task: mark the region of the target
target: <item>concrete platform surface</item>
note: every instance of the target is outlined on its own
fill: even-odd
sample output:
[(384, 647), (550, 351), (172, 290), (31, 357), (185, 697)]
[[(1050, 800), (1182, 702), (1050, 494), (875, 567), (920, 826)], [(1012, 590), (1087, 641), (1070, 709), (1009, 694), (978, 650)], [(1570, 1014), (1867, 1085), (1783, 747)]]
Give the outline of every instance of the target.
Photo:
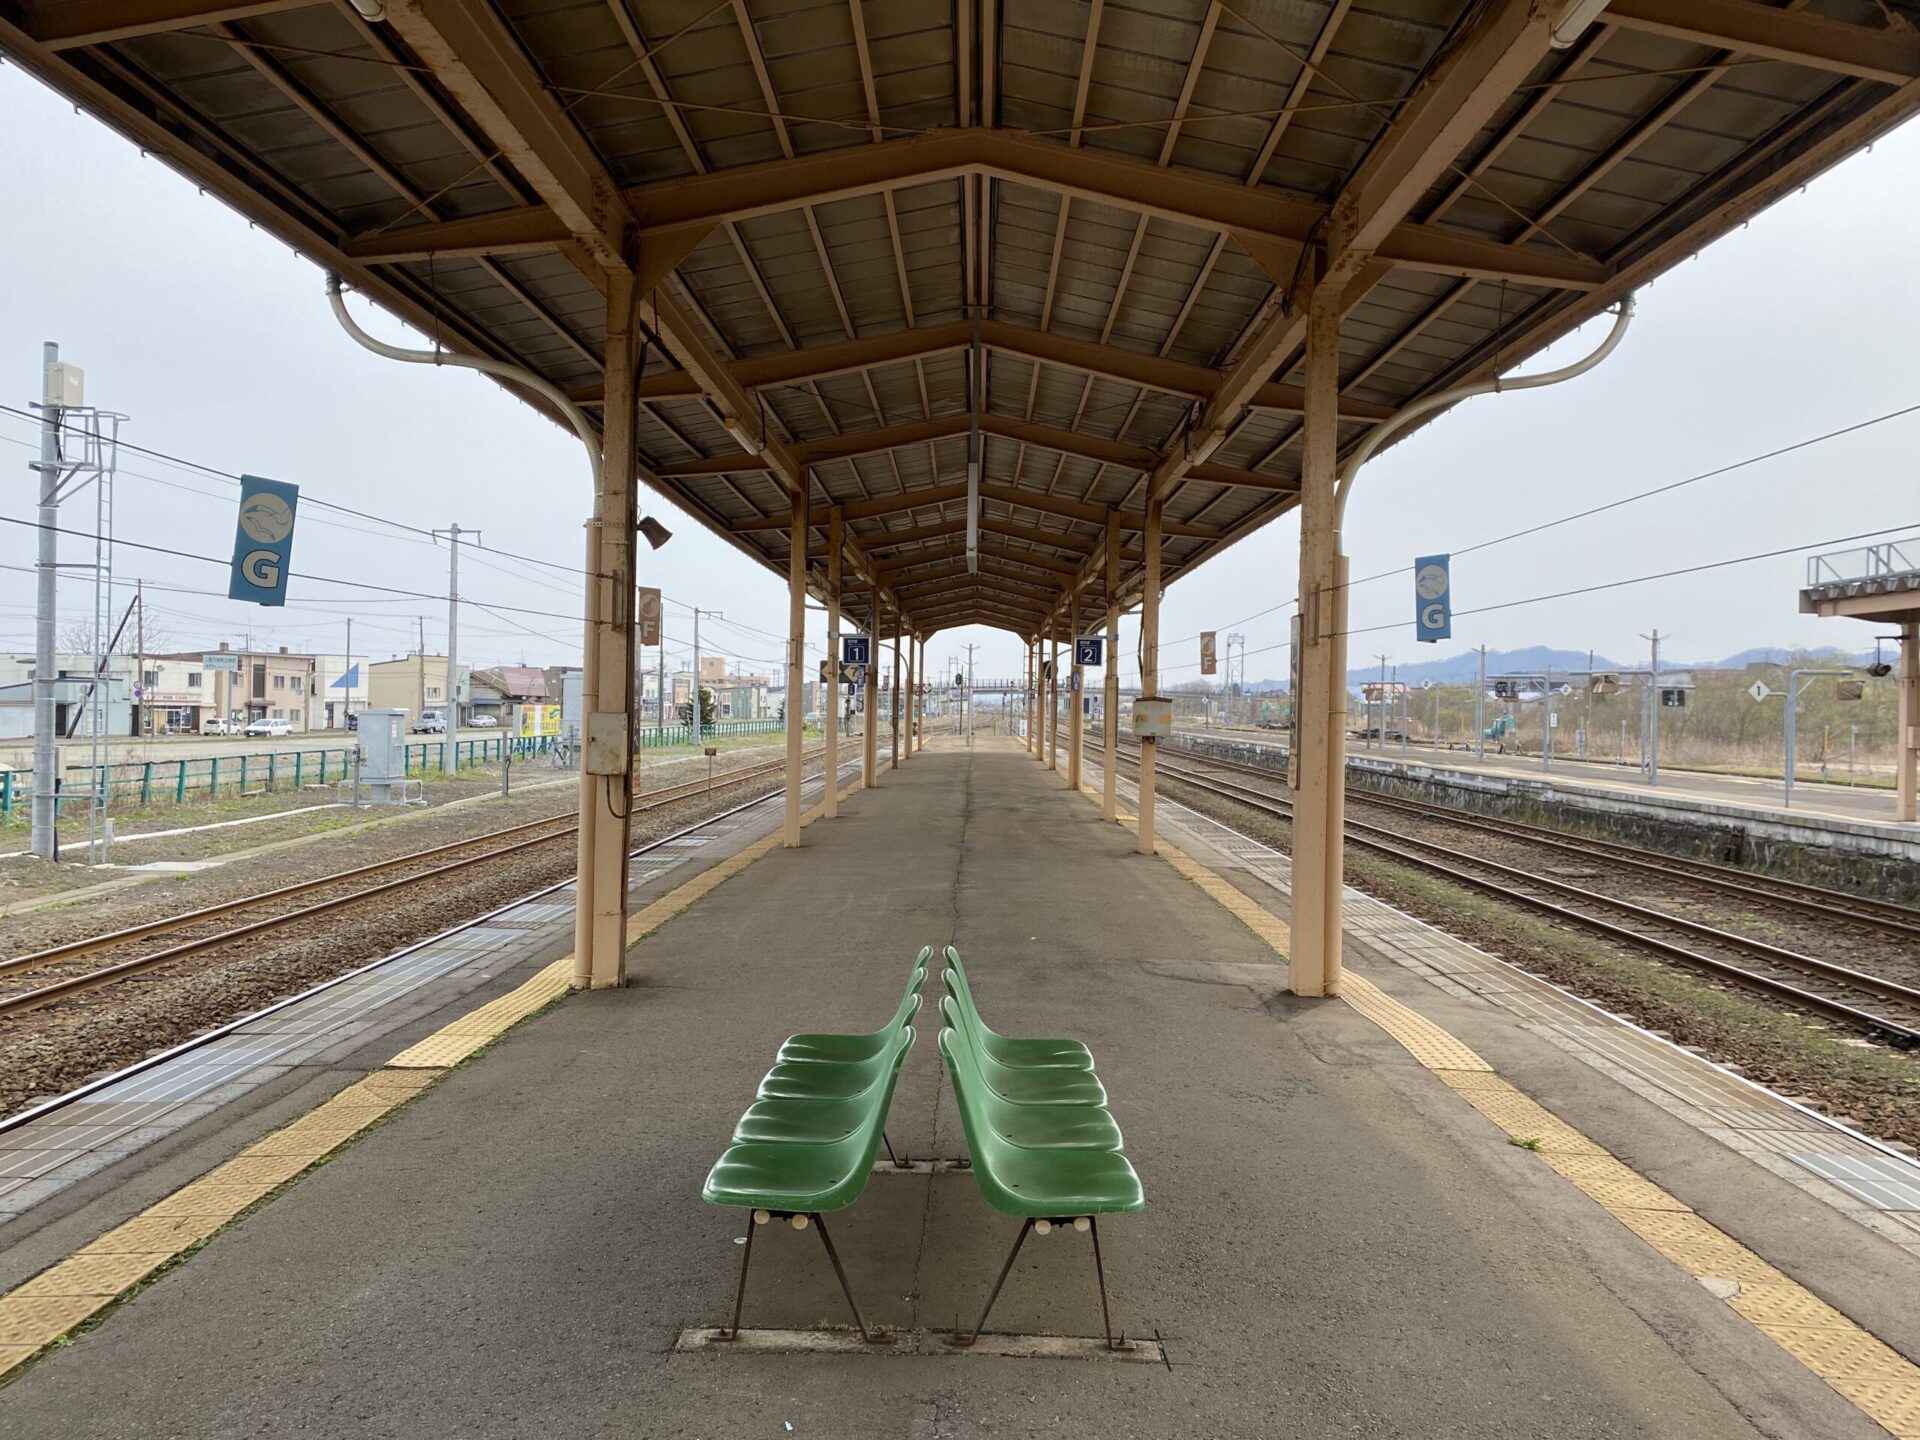
[[(1273, 952), (1203, 893), (1011, 746), (985, 743), (927, 751), (809, 831), (800, 851), (775, 851), (639, 943), (631, 989), (575, 998), (522, 1027), (0, 1393), (0, 1430), (12, 1440), (60, 1436), (929, 1436), (991, 1434), (1095, 1436), (1864, 1437), (1884, 1432), (1493, 1127), (1347, 1005), (1294, 1000)], [(1165, 1367), (993, 1354), (676, 1354), (681, 1330), (727, 1318), (744, 1218), (702, 1205), (699, 1185), (782, 1037), (797, 1029), (868, 1029), (886, 1017), (918, 945), (960, 945), (988, 1020), (1011, 1032), (1078, 1035), (1091, 1045), (1148, 1196), (1148, 1213), (1102, 1226), (1118, 1325), (1165, 1341)], [(828, 1219), (871, 1321), (906, 1329), (946, 1328), (976, 1312), (1017, 1226), (984, 1204), (966, 1173), (877, 1175), (859, 1204)], [(1098, 1335), (1099, 1313), (1086, 1237), (1067, 1232), (1028, 1241), (990, 1327), (1020, 1334)], [(766, 1330), (845, 1324), (844, 1305), (814, 1237), (773, 1226), (758, 1234), (745, 1323)], [(889, 1124), (896, 1147), (918, 1156), (965, 1152), (926, 1017)]]

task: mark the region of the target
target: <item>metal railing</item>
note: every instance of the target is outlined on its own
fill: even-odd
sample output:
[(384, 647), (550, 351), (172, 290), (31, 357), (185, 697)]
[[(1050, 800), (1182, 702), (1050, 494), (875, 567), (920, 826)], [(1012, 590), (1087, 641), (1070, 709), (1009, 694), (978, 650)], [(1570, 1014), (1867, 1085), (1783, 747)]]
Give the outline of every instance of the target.
[(1920, 535), (1863, 547), (1858, 547), (1808, 557), (1806, 588), (1811, 589), (1827, 586), (1875, 580), (1920, 571)]

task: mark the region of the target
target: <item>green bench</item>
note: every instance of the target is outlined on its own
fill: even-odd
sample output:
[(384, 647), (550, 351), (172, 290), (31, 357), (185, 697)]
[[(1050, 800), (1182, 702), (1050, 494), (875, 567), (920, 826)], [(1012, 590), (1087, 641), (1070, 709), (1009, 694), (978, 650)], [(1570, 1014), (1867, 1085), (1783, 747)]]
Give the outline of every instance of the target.
[(758, 1096), (736, 1125), (732, 1143), (711, 1169), (702, 1191), (707, 1203), (751, 1211), (731, 1327), (714, 1338), (728, 1340), (738, 1338), (755, 1229), (774, 1218), (790, 1219), (795, 1228), (817, 1230), (863, 1339), (872, 1344), (887, 1341), (867, 1328), (823, 1219), (823, 1212), (849, 1207), (862, 1193), (871, 1174), (900, 1068), (915, 1038), (912, 1019), (919, 1008), (931, 946), (918, 955), (900, 1004), (887, 1026), (860, 1035), (805, 1034), (789, 1037), (759, 1088)]
[(992, 1031), (979, 1016), (957, 950), (948, 946), (942, 1012), (948, 1024), (939, 1036), (972, 1158), (972, 1170), (982, 1196), (993, 1208), (1023, 1221), (1016, 1240), (969, 1336), (954, 1335), (952, 1343), (963, 1346), (975, 1343), (1030, 1231), (1046, 1234), (1058, 1224), (1090, 1233), (1108, 1348), (1127, 1349), (1125, 1338), (1114, 1339), (1097, 1227), (1100, 1215), (1141, 1212), (1145, 1204), (1140, 1179), (1122, 1152), (1120, 1129), (1105, 1106), (1106, 1093), (1092, 1070), (1091, 1053), (1078, 1041), (1004, 1036)]
[[(1063, 1226), (1090, 1233), (1107, 1347), (1126, 1350), (1127, 1340), (1112, 1333), (1097, 1217), (1144, 1210), (1144, 1196), (1086, 1045), (1076, 1040), (1009, 1036), (993, 1031), (979, 1016), (958, 951), (947, 947), (940, 1041), (971, 1154), (971, 1171), (983, 1197), (993, 1208), (1023, 1221), (1017, 1238), (970, 1334), (950, 1337), (961, 1347), (975, 1343), (1028, 1235)], [(901, 1065), (910, 1049), (932, 948), (918, 955), (900, 1003), (887, 1025), (863, 1034), (801, 1034), (787, 1038), (702, 1190), (706, 1202), (751, 1211), (730, 1329), (715, 1332), (716, 1340), (738, 1339), (755, 1229), (773, 1218), (789, 1218), (796, 1229), (816, 1227), (864, 1341), (886, 1343), (866, 1325), (824, 1222), (823, 1212), (848, 1207), (861, 1195), (872, 1172)]]

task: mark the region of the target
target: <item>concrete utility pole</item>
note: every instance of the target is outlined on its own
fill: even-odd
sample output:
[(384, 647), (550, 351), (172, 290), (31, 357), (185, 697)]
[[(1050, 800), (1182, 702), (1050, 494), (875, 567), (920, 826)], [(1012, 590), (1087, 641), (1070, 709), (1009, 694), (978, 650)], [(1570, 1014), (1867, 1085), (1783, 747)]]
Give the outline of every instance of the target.
[(1486, 687), (1486, 661), (1487, 647), (1483, 645), (1478, 648), (1478, 675), (1474, 706), (1474, 724), (1475, 732), (1474, 747), (1477, 760), (1483, 760), (1485, 732), (1484, 721), (1484, 702)]
[(461, 536), (465, 534), (480, 539), (481, 531), (464, 530), (455, 523), (445, 531), (434, 530), (435, 537), (445, 533), (450, 539), (448, 600), (447, 686), (450, 716), (449, 731), (457, 731), (462, 721), (457, 674), (458, 662), (459, 549)]
[(698, 746), (703, 744), (703, 721), (701, 695), (700, 619), (703, 614), (719, 619), (724, 619), (723, 611), (705, 611), (695, 608), (693, 612), (693, 671), (690, 706), (690, 737), (693, 744)]
[(57, 653), (55, 645), (60, 406), (55, 377), (59, 351), (55, 342), (43, 343), (43, 397), (41, 413), (41, 455), (35, 468), (39, 476), (36, 582), (33, 787), (30, 836), (31, 853), (45, 859), (55, 859), (57, 839), (58, 750), (56, 740)]
[(137, 732), (143, 739), (151, 735), (150, 712), (145, 683), (144, 606), (143, 580), (136, 578), (136, 636), (135, 697), (138, 702), (139, 722)]
[(966, 703), (967, 725), (967, 744), (972, 747), (974, 734), (974, 653), (976, 646), (970, 643), (967, 647), (967, 688)]
[(349, 717), (353, 714), (351, 700), (354, 686), (353, 666), (352, 620), (350, 616), (346, 621), (346, 650), (343, 671), (345, 690), (342, 703), (343, 715)]
[(1659, 687), (1660, 663), (1659, 659), (1661, 636), (1657, 628), (1649, 635), (1643, 634), (1641, 638), (1650, 640), (1651, 644), (1646, 735), (1648, 739), (1648, 782), (1650, 786), (1658, 786), (1658, 715), (1660, 704)]
[(426, 677), (424, 647), (424, 617), (417, 617), (417, 643), (416, 660), (417, 704), (413, 713), (414, 720), (418, 720), (425, 708), (426, 696)]

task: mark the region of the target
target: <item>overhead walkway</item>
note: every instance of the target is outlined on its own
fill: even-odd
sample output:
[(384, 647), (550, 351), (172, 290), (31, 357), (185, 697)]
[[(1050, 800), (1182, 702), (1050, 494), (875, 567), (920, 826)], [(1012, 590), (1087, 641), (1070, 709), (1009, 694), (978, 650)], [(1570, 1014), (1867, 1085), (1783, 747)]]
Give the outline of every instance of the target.
[[(1786, 1304), (1859, 1367), (1889, 1364), (1844, 1310), (1911, 1352), (1893, 1296), (1910, 1295), (1914, 1254), (1813, 1203), (1787, 1179), (1706, 1143), (1672, 1116), (1596, 1077), (1517, 1021), (1360, 951), (1341, 1004), (1285, 995), (1284, 929), (1255, 891), (1179, 855), (1138, 856), (1134, 837), (1008, 741), (938, 741), (789, 849), (771, 848), (701, 890), (632, 949), (630, 988), (568, 999), (455, 1070), (0, 1392), (0, 1427), (13, 1440), (72, 1435), (785, 1435), (924, 1437), (954, 1434), (1576, 1437), (1885, 1436), (1861, 1406), (1899, 1391), (1899, 1376), (1828, 1383), (1733, 1302)], [(983, 1014), (1019, 1034), (1072, 1037), (1090, 1046), (1148, 1202), (1101, 1225), (1114, 1319), (1154, 1363), (1060, 1345), (1054, 1358), (1012, 1358), (1022, 1337), (1098, 1337), (1095, 1277), (1070, 1226), (1028, 1239), (991, 1315), (1000, 1343), (954, 1352), (940, 1338), (977, 1315), (1010, 1233), (965, 1171), (923, 1164), (874, 1176), (857, 1203), (833, 1216), (833, 1238), (870, 1324), (898, 1337), (868, 1353), (842, 1329), (796, 1354), (701, 1343), (730, 1317), (744, 1217), (701, 1203), (701, 1183), (781, 1039), (795, 1030), (864, 1031), (885, 1020), (921, 944), (958, 945)], [(756, 1327), (820, 1334), (847, 1314), (822, 1246), (776, 1229), (756, 1245), (747, 1313)], [(917, 1044), (902, 1069), (886, 1128), (903, 1159), (957, 1159), (967, 1148), (936, 1044)], [(1670, 1234), (1692, 1235), (1734, 1279), (1704, 1284), (1659, 1247)], [(105, 1188), (65, 1226), (97, 1232), (127, 1219)], [(1527, 1098), (1570, 1086), (1591, 1098), (1572, 1123)]]

